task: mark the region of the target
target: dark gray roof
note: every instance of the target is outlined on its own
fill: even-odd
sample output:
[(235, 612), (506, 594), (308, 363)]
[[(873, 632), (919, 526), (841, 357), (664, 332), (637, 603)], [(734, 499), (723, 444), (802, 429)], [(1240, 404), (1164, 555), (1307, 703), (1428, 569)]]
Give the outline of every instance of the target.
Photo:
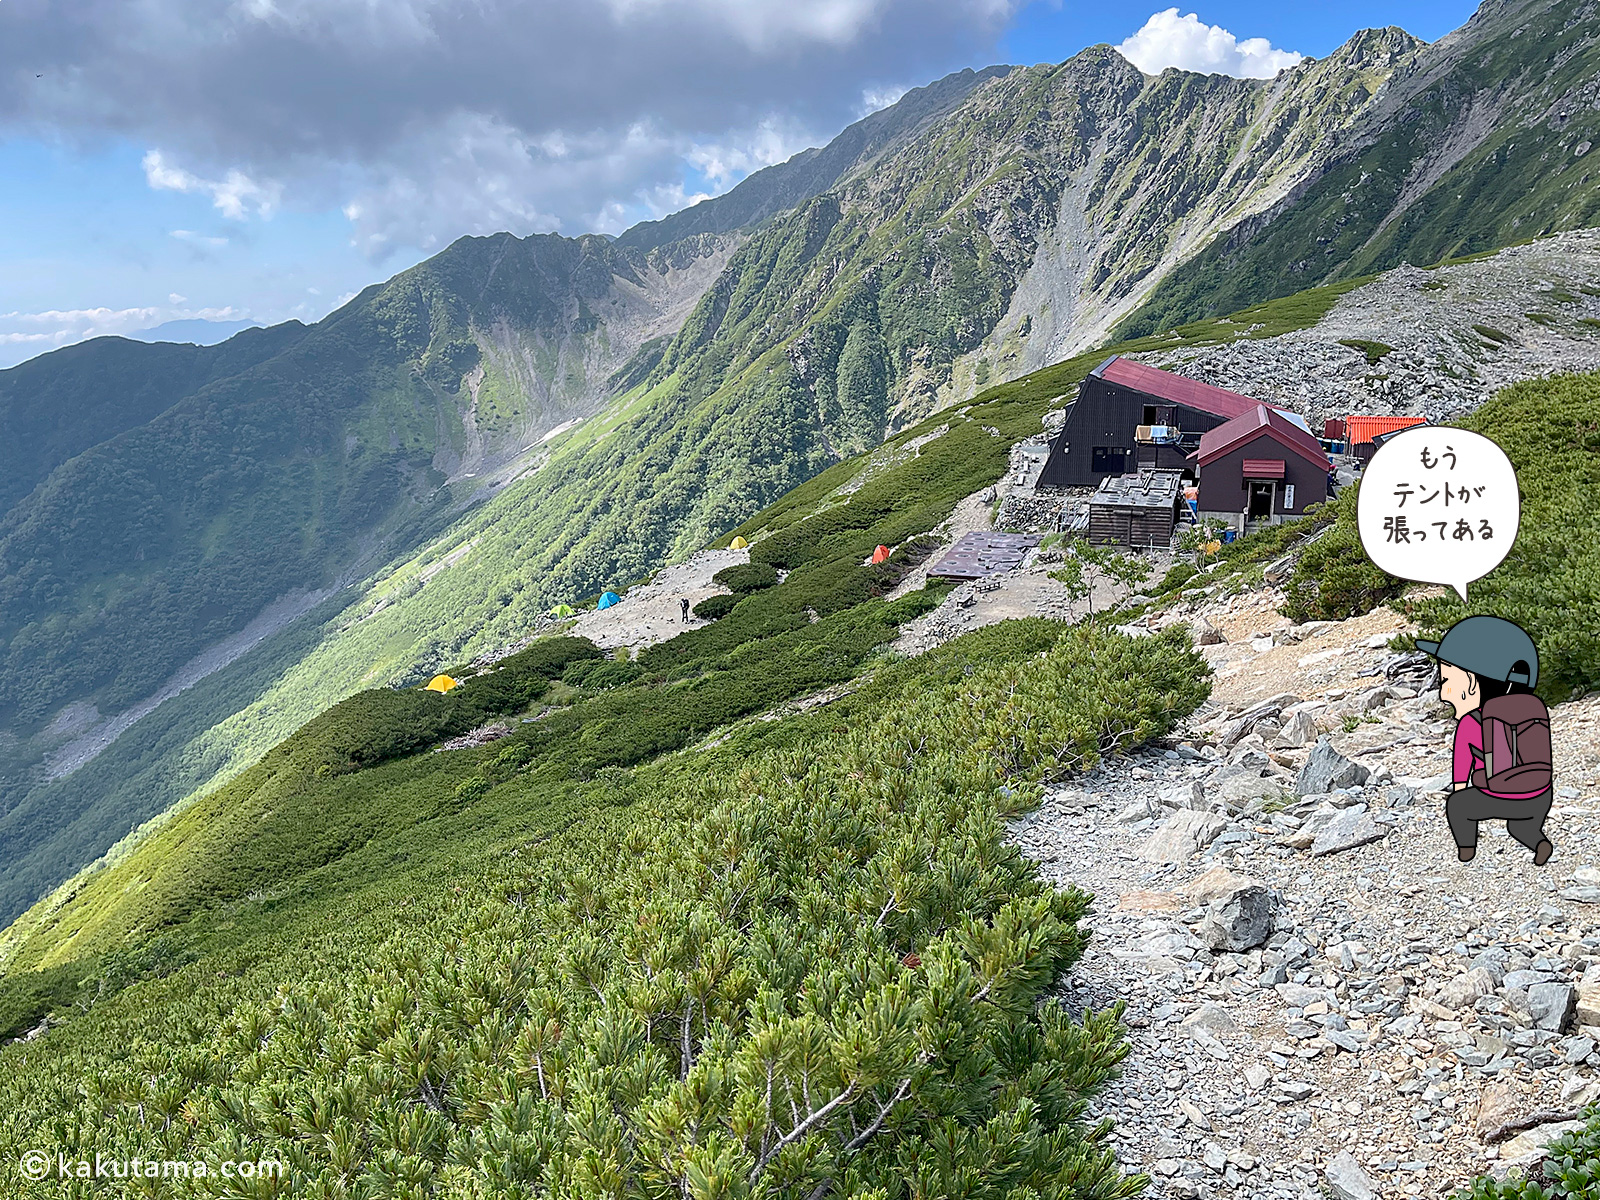
[(1107, 505), (1119, 507), (1171, 508), (1177, 503), (1182, 487), (1181, 471), (1161, 469), (1145, 469), (1138, 472), (1106, 478), (1091, 499), (1091, 505)]

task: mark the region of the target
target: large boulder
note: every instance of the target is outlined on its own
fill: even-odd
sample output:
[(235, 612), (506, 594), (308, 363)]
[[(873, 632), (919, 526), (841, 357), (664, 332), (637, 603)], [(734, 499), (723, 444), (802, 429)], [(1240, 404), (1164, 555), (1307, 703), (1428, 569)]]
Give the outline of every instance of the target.
[(1300, 771), (1295, 784), (1296, 794), (1300, 796), (1330, 792), (1337, 789), (1365, 784), (1371, 775), (1368, 768), (1346, 757), (1336, 750), (1326, 736), (1321, 736), (1317, 741)]
[(1189, 623), (1193, 639), (1196, 645), (1201, 646), (1224, 644), (1225, 638), (1206, 618), (1197, 616)]
[(1478, 997), (1491, 994), (1495, 991), (1496, 983), (1490, 972), (1483, 968), (1477, 967), (1464, 972), (1444, 984), (1435, 998), (1436, 1003), (1447, 1009), (1458, 1010), (1472, 1004)]
[(1198, 934), (1212, 950), (1238, 953), (1262, 946), (1274, 931), (1278, 908), (1277, 897), (1267, 888), (1258, 884), (1247, 884), (1210, 902)]
[(1343, 1149), (1329, 1161), (1324, 1169), (1329, 1191), (1335, 1200), (1376, 1200), (1378, 1193), (1371, 1179), (1351, 1152)]
[(1261, 802), (1280, 799), (1284, 796), (1286, 780), (1259, 767), (1239, 765), (1222, 767), (1211, 779), (1208, 794), (1219, 799), (1227, 805), (1230, 811), (1241, 811), (1254, 806), (1259, 809)]

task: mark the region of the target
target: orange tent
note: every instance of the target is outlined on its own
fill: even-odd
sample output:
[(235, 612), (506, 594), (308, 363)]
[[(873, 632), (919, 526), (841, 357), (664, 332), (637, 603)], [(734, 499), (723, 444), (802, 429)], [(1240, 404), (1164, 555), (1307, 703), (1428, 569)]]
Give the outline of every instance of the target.
[(428, 690), (442, 693), (451, 690), (459, 685), (459, 681), (445, 674), (441, 674), (434, 677), (426, 686), (424, 690)]
[(890, 550), (885, 546), (880, 544), (876, 548), (871, 558), (872, 564), (879, 564), (885, 562), (890, 556)]

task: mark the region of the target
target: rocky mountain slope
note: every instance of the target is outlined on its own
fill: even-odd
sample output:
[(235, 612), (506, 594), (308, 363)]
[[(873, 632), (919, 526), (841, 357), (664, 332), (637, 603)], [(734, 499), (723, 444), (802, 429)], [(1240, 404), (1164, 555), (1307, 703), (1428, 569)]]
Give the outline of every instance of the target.
[(1339, 138), (1340, 144), (1282, 204), (1220, 236), (1156, 286), (1147, 303), (1118, 329), (1119, 336), (1136, 336), (1332, 280), (1346, 279), (1406, 262), (1423, 266), (1447, 257), (1480, 252), (1546, 233), (1600, 224), (1600, 189), (1595, 188), (1591, 149), (1600, 139), (1600, 93), (1596, 83), (1600, 41), (1600, 9), (1590, 0), (1562, 4), (1542, 0), (1487, 0), (1464, 27), (1406, 60), (1379, 97)]

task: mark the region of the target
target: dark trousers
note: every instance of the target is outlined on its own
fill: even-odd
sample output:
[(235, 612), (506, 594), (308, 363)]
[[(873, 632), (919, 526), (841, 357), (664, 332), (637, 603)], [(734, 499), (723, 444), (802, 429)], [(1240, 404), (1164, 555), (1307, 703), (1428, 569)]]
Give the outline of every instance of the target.
[(1518, 800), (1509, 800), (1490, 795), (1476, 788), (1469, 787), (1449, 793), (1445, 805), (1445, 813), (1455, 841), (1462, 848), (1476, 847), (1478, 835), (1478, 821), (1504, 819), (1510, 836), (1531, 850), (1536, 850), (1540, 841), (1546, 839), (1543, 826), (1552, 805), (1552, 791), (1548, 790), (1536, 797)]

